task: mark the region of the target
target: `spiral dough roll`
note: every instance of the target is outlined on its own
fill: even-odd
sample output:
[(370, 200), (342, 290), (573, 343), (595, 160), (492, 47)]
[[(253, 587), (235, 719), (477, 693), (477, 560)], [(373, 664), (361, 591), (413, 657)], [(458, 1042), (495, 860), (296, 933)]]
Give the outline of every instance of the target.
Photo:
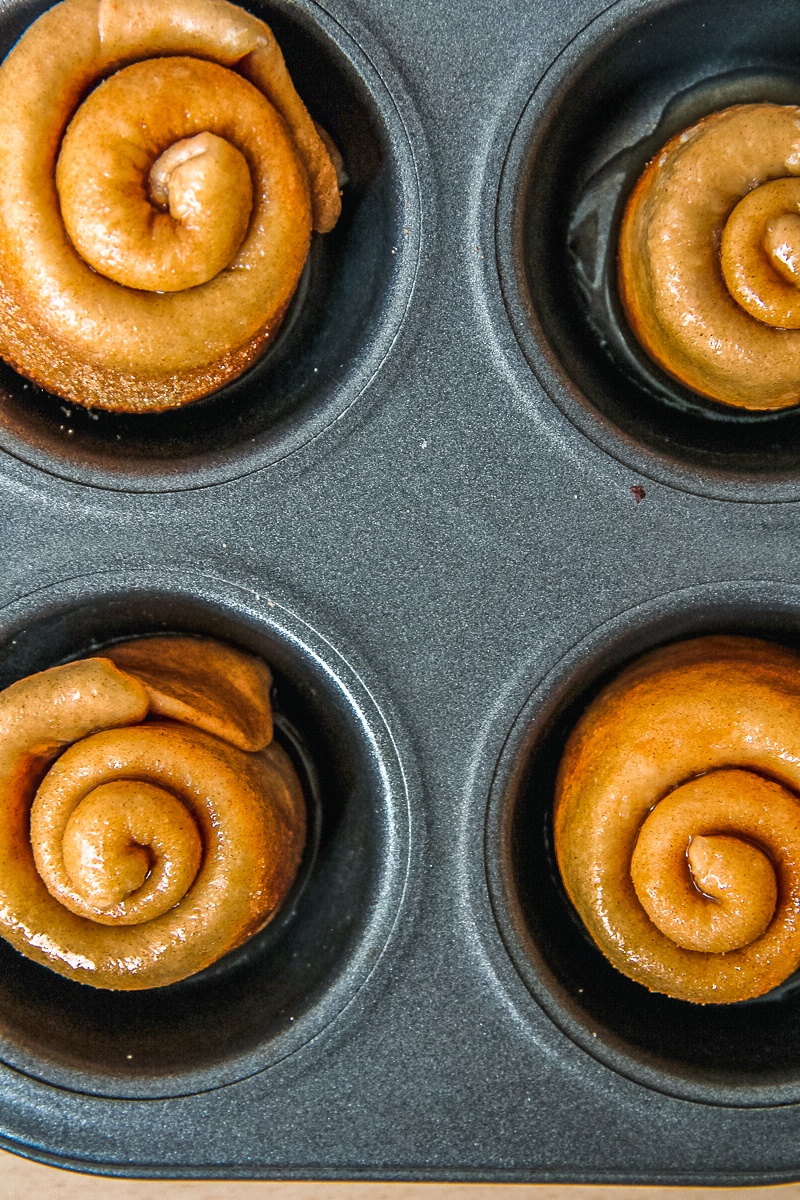
[(130, 990), (164, 986), (199, 971), (248, 938), (272, 918), (294, 879), (305, 840), (305, 808), (301, 787), (287, 755), (271, 741), (270, 673), (262, 663), (229, 647), (199, 638), (146, 638), (108, 651), (128, 666), (123, 671), (108, 657), (85, 659), (26, 678), (0, 694), (0, 859), (0, 931), (19, 952), (71, 979), (98, 987)]
[(600, 949), (619, 970), (652, 990), (697, 1003), (728, 1003), (759, 996), (783, 982), (800, 964), (800, 656), (778, 645), (741, 637), (707, 637), (671, 646), (643, 657), (622, 673), (590, 704), (569, 739), (558, 774), (555, 807), (555, 843), (559, 869), (571, 900)]
[(340, 213), (340, 194), (332, 157), (293, 86), (274, 38), (265, 24), (224, 0), (63, 0), (28, 29), (0, 67), (3, 112), (0, 145), (0, 355), (42, 387), (83, 404), (132, 412), (159, 412), (207, 394), (241, 372), (262, 353), (281, 321), (303, 270), (313, 229), (329, 231)]
[(770, 104), (736, 105), (713, 114), (672, 138), (648, 165), (626, 205), (619, 242), (619, 284), (621, 300), (633, 332), (650, 356), (668, 373), (698, 393), (728, 404), (751, 409), (776, 409), (800, 402), (800, 108)]

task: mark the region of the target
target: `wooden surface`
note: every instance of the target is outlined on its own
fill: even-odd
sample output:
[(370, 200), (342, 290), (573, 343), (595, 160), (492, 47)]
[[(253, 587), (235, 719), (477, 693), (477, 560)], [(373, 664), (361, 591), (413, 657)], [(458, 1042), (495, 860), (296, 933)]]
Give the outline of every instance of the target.
[(489, 1185), (304, 1183), (156, 1182), (112, 1179), (77, 1174), (39, 1165), (0, 1151), (0, 1200), (174, 1200), (800, 1200), (800, 1184), (768, 1188), (724, 1189), (681, 1189)]

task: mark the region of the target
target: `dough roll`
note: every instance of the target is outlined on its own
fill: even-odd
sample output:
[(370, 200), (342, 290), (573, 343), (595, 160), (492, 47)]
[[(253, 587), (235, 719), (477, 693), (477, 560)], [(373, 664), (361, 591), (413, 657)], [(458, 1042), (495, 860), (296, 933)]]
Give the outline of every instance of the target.
[(751, 409), (775, 409), (798, 404), (800, 395), (800, 108), (771, 104), (745, 104), (714, 113), (672, 138), (647, 166), (627, 203), (620, 232), (618, 280), (621, 300), (633, 332), (649, 355), (669, 374), (696, 392), (726, 404)]
[(3, 123), (0, 145), (0, 354), (40, 386), (82, 404), (134, 412), (158, 412), (210, 393), (256, 360), (278, 328), (303, 271), (313, 229), (330, 230), (341, 209), (336, 173), (324, 144), (292, 84), (274, 37), (264, 23), (222, 0), (63, 0), (28, 29), (0, 67)]
[[(238, 717), (249, 689), (256, 709), (269, 707), (269, 673), (263, 664), (219, 643), (183, 638), (150, 638), (118, 647), (119, 657), (140, 660), (124, 672), (106, 657), (82, 660), (28, 677), (0, 694), (0, 931), (21, 953), (71, 979), (103, 988), (131, 990), (163, 986), (199, 971), (248, 938), (273, 916), (294, 880), (305, 838), (305, 809), (301, 787), (286, 753), (270, 742), (271, 722), (258, 715)], [(174, 671), (175, 649), (169, 642), (180, 642), (185, 664)], [(192, 659), (199, 664), (196, 685), (186, 685)], [(214, 693), (217, 680), (222, 694), (216, 709), (203, 698)], [(218, 709), (233, 700), (227, 731)], [(230, 685), (218, 672), (229, 667), (239, 674)], [(182, 720), (164, 719), (169, 707), (180, 709)], [(232, 743), (255, 740), (257, 749), (244, 750)], [(210, 721), (223, 736), (206, 732)]]
[(618, 969), (651, 990), (698, 1003), (729, 1003), (761, 995), (783, 982), (800, 964), (800, 659), (787, 648), (747, 637), (707, 637), (670, 646), (643, 657), (620, 674), (589, 706), (570, 737), (559, 770), (555, 808), (555, 843), (559, 867), (569, 896), (600, 949)]

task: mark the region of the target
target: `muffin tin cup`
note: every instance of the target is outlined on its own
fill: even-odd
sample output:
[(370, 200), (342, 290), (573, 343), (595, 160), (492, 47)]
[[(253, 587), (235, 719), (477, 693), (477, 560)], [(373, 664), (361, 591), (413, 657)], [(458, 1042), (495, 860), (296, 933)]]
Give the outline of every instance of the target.
[[(342, 154), (347, 174), (341, 218), (330, 234), (314, 235), (305, 271), (273, 344), (252, 367), (213, 395), (165, 413), (150, 415), (116, 413), (79, 406), (46, 393), (0, 362), (0, 449), (24, 462), (67, 480), (120, 491), (174, 491), (224, 482), (274, 464), (331, 431), (344, 431), (343, 418), (363, 393), (389, 353), (403, 323), (417, 269), (420, 225), (420, 202), (413, 156), (403, 120), (390, 91), (361, 44), (312, 0), (304, 4), (268, 0), (251, 8), (275, 33), (296, 86), (312, 114), (330, 133)], [(21, 2), (0, 7), (0, 56), (4, 56), (31, 21), (50, 5)]]
[(793, 1053), (800, 1024), (800, 971), (759, 999), (728, 1005), (698, 1005), (654, 993), (617, 972), (594, 943), (568, 899), (555, 859), (552, 824), (555, 777), (567, 737), (591, 699), (630, 662), (661, 645), (709, 634), (735, 634), (766, 638), (800, 650), (800, 588), (727, 582), (681, 590), (625, 612), (572, 646), (540, 682), (519, 713), (509, 733), (493, 779), (485, 831), (486, 870), (492, 907), (506, 949), (535, 1000), (575, 1043), (605, 1065), (643, 1085), (683, 1099), (721, 1106), (756, 1107), (791, 1104), (800, 1099), (800, 1057)]
[(171, 986), (129, 993), (95, 989), (59, 977), (0, 942), (0, 1061), (48, 1083), (96, 1095), (149, 1098), (192, 1094), (242, 1079), (279, 1061), (319, 1034), (346, 1007), (375, 965), (397, 917), (408, 861), (408, 804), (403, 771), (385, 721), (358, 674), (324, 638), (289, 610), (213, 578), (145, 572), (110, 572), (75, 578), (40, 590), (0, 610), (1, 685), (72, 658), (91, 656), (115, 641), (152, 633), (183, 633), (215, 637), (263, 657), (274, 671), (275, 736), (293, 760), (306, 797), (310, 833), (298, 876), (282, 907), (265, 929), (203, 971)]
[(644, 352), (628, 325), (618, 296), (616, 248), (623, 207), (641, 172), (670, 138), (711, 112), (739, 103), (800, 104), (800, 25), (795, 11), (781, 0), (771, 0), (757, 8), (737, 0), (691, 0), (643, 5), (636, 0), (618, 0), (587, 26), (563, 49), (537, 86), (519, 119), (505, 161), (497, 203), (497, 256), (506, 311), (529, 364), (562, 413), (598, 446), (645, 476), (712, 498), (766, 502), (796, 499), (800, 493), (800, 408), (754, 413), (706, 399), (668, 377)]

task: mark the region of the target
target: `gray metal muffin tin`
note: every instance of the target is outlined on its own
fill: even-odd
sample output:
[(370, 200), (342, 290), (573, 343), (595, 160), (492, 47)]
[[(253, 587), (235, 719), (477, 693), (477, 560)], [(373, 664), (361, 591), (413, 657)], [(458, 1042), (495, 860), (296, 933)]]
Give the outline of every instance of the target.
[[(549, 828), (553, 775), (568, 726), (606, 677), (649, 646), (713, 630), (752, 632), (800, 646), (800, 578), (795, 505), (800, 495), (800, 410), (771, 416), (729, 413), (672, 385), (630, 344), (613, 290), (613, 236), (623, 196), (647, 159), (680, 123), (741, 99), (800, 101), (800, 7), (783, 0), (691, 0), (687, 3), (585, 0), (456, 0), (446, 5), (407, 0), (277, 0), (252, 6), (274, 26), (306, 103), (340, 143), (350, 176), (341, 226), (315, 244), (303, 288), (278, 345), (262, 363), (214, 399), (164, 417), (126, 418), (86, 412), (39, 394), (5, 367), (0, 374), (0, 481), (3, 573), (0, 582), (0, 685), (134, 633), (183, 630), (221, 637), (264, 656), (275, 669), (279, 734), (303, 776), (315, 833), (297, 885), (275, 926), (199, 977), (160, 991), (120, 996), (67, 983), (0, 944), (0, 1124), (3, 1147), (50, 1163), (113, 1174), (147, 1176), (766, 1184), (800, 1175), (800, 996), (792, 981), (760, 1001), (716, 1010), (656, 997), (616, 973), (587, 939), (565, 898), (552, 864)], [(0, 9), (6, 46), (44, 6), (10, 2)]]

